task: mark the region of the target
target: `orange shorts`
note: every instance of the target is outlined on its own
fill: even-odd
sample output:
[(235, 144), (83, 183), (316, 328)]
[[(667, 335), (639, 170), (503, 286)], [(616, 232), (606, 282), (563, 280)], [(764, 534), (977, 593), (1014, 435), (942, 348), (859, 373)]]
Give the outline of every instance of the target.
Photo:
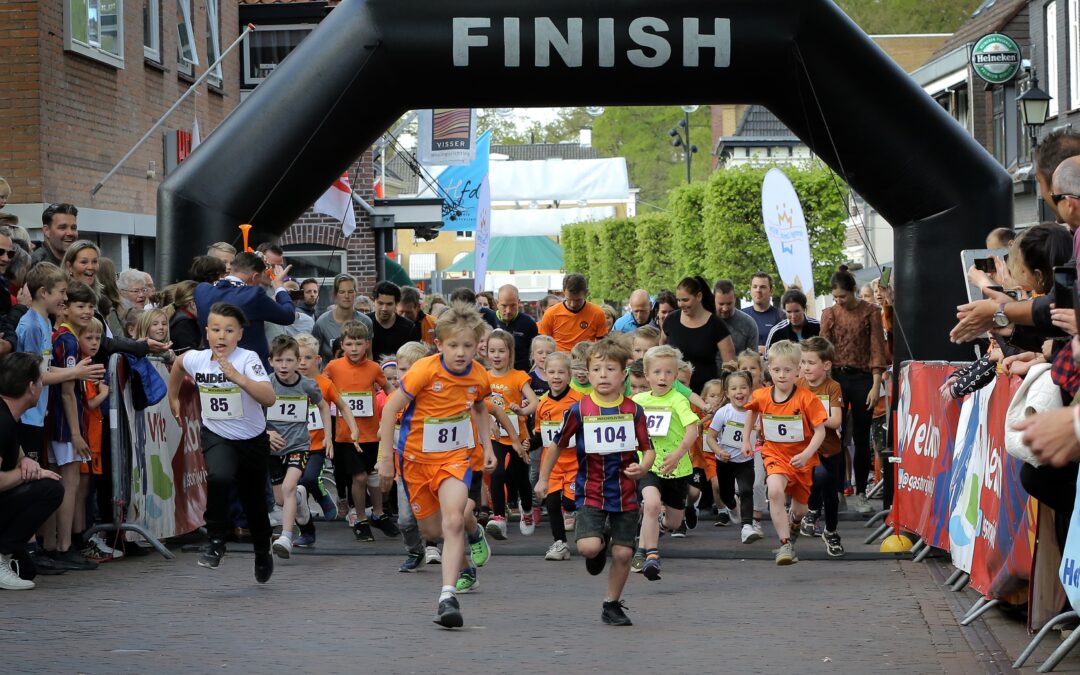
[(103, 475), (102, 454), (99, 442), (97, 445), (90, 445), (91, 457), (91, 461), (80, 463), (80, 474)]
[(763, 455), (764, 464), (767, 476), (778, 475), (783, 475), (789, 480), (785, 491), (793, 500), (804, 504), (808, 503), (810, 497), (813, 479), (813, 472), (817, 462), (800, 469), (794, 468), (787, 457), (780, 457), (773, 455)]
[[(571, 448), (561, 452), (549, 478), (547, 494), (551, 494), (561, 490), (566, 499), (574, 500), (576, 495), (576, 481), (578, 469), (577, 451)], [(549, 452), (549, 448), (545, 448), (541, 459), (543, 463), (543, 457)]]
[(414, 462), (406, 462), (402, 468), (402, 477), (414, 515), (419, 520), (427, 518), (439, 512), (440, 506), (438, 494), (441, 484), (448, 479), (456, 479), (464, 483), (468, 487), (472, 473), (469, 462), (465, 460), (444, 464), (426, 464)]
[(696, 447), (690, 451), (693, 468), (703, 470), (706, 478), (710, 482), (717, 477), (715, 456), (711, 452), (707, 453)]

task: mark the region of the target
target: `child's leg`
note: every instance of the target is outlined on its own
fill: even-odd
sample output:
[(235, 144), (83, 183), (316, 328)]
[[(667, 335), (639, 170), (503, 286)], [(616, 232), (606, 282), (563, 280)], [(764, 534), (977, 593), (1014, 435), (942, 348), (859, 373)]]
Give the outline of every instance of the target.
[(296, 492), (303, 472), (297, 467), (288, 467), (279, 491), (282, 496), (282, 534), (291, 538), (294, 528), (297, 509)]
[(464, 512), (468, 499), (468, 486), (457, 478), (448, 478), (439, 485), (438, 492), (440, 507), (443, 542), (442, 582), (444, 587), (455, 587), (460, 574), (465, 552), (464, 519)]
[(754, 518), (753, 503), (754, 499), (753, 495), (755, 484), (755, 470), (752, 462), (733, 463), (734, 473), (734, 479), (738, 486), (740, 517), (741, 525), (751, 525)]
[(621, 545), (613, 545), (612, 550), (612, 556), (611, 567), (609, 572), (606, 602), (620, 599), (629, 575), (631, 561), (633, 554), (633, 547)]
[(510, 467), (509, 465), (510, 476), (517, 492), (523, 512), (532, 510), (533, 502), (533, 491), (529, 476), (530, 467), (521, 458), (518, 454), (512, 452), (510, 456)]
[(787, 541), (790, 536), (789, 516), (785, 507), (787, 485), (789, 480), (787, 476), (782, 474), (770, 474), (766, 480), (768, 492), (770, 516), (773, 524), (781, 543)]
[(398, 527), (401, 532), (406, 549), (409, 553), (423, 552), (424, 546), (417, 522), (410, 504), (403, 480), (399, 474), (397, 479), (398, 519)]
[(495, 469), (490, 475), (490, 487), (492, 511), (494, 516), (505, 517), (507, 498), (506, 493), (507, 471), (507, 455), (513, 453), (510, 447), (497, 442), (492, 442), (492, 447), (497, 460)]
[(766, 480), (766, 475), (763, 458), (760, 452), (755, 452), (753, 458), (755, 474), (755, 481), (753, 491), (753, 514), (754, 520), (761, 520), (764, 512), (768, 510), (769, 502), (767, 497)]
[(566, 542), (566, 533), (562, 510), (562, 490), (557, 490), (548, 494), (544, 502), (547, 508), (550, 526), (554, 540)]
[(528, 453), (530, 459), (529, 468), (529, 478), (530, 486), (534, 486), (538, 481), (543, 451), (543, 447), (539, 441), (540, 437), (534, 434), (532, 448)]
[(84, 474), (80, 473), (78, 485), (78, 493), (76, 497), (75, 510), (72, 529), (73, 533), (81, 533), (85, 532), (87, 528), (86, 515), (86, 502), (91, 490), (92, 480), (92, 475), (88, 473)]
[[(826, 474), (826, 478), (822, 486), (822, 495), (825, 517), (826, 529), (831, 532), (835, 532), (838, 525), (838, 515), (839, 493), (842, 488), (842, 475), (844, 463), (843, 453), (838, 454), (821, 460)], [(815, 469), (815, 483), (817, 474), (817, 469)]]
[(65, 491), (64, 497), (57, 515), (56, 535), (57, 539), (57, 551), (67, 551), (71, 546), (73, 521), (76, 505), (79, 480), (79, 462), (73, 462), (60, 467), (59, 471)]
[(701, 490), (696, 487), (692, 485), (688, 488), (688, 492), (686, 502), (686, 506), (694, 506), (697, 502), (701, 494)]
[(659, 488), (653, 485), (648, 485), (642, 489), (642, 519), (640, 531), (640, 546), (645, 550), (658, 548), (659, 530), (659, 517), (662, 505)]
[(351, 483), (351, 490), (353, 502), (357, 516), (361, 521), (365, 520), (366, 497), (366, 493), (368, 485), (368, 473), (364, 471), (352, 474)]
[(372, 513), (373, 517), (380, 517), (384, 515), (384, 511), (383, 494), (380, 482), (376, 473), (372, 472), (368, 474), (367, 488), (370, 493)]
[(716, 459), (717, 487), (718, 496), (716, 500), (717, 507), (726, 507), (729, 509), (734, 509), (736, 505), (735, 498), (735, 478), (736, 464), (730, 461), (724, 462)]
[[(710, 481), (713, 497), (714, 505), (719, 509), (724, 503), (721, 498), (719, 483), (719, 471), (718, 475), (711, 478)], [(734, 508), (733, 506), (728, 508)]]

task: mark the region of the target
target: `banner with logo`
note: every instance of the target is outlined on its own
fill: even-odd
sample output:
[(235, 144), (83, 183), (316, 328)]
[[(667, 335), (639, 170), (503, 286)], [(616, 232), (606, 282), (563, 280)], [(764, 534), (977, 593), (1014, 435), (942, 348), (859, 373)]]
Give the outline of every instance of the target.
[(815, 296), (811, 254), (805, 218), (796, 192), (790, 181), (780, 169), (772, 168), (765, 175), (762, 191), (762, 216), (765, 229), (778, 273), (787, 287), (799, 287), (811, 302)]
[(951, 557), (955, 566), (971, 575), (976, 541), (982, 528), (983, 515), (980, 505), (989, 444), (988, 415), (990, 400), (999, 383), (997, 378), (984, 387), (965, 398), (962, 405), (949, 480), (950, 505), (948, 527)]
[(477, 152), (477, 121), (475, 109), (435, 109), (417, 111), (418, 129), (416, 156), (420, 164), (450, 166), (467, 165), (475, 160)]
[(478, 293), (485, 290), (491, 227), (491, 208), (490, 175), (485, 175), (481, 187), (478, 198), (477, 226), (474, 239), (475, 250), (474, 255), (474, 291)]
[[(442, 231), (463, 231), (478, 232), (481, 213), (487, 213), (490, 224), (490, 190), (482, 194), (483, 185), (487, 181), (490, 151), (491, 131), (485, 131), (477, 141), (475, 158), (471, 163), (461, 166), (437, 166), (425, 167), (434, 178), (439, 188), (439, 196), (444, 199)], [(420, 197), (431, 197), (436, 196), (435, 192), (426, 188), (420, 191)]]

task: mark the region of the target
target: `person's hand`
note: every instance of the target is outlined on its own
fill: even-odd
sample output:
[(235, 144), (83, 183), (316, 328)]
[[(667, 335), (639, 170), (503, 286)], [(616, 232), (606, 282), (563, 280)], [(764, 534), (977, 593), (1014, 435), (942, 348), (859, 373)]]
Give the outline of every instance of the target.
[(1070, 336), (1076, 336), (1078, 332), (1077, 328), (1075, 311), (1072, 309), (1059, 309), (1055, 307), (1051, 311), (1051, 317), (1053, 325), (1060, 329)]
[(1005, 358), (1002, 363), (1004, 370), (1008, 375), (1022, 377), (1026, 376), (1029, 370), (1035, 365), (1045, 361), (1042, 355), (1035, 352), (1026, 352)]
[(1013, 425), (1014, 430), (1023, 432), (1023, 442), (1041, 462), (1061, 467), (1080, 456), (1080, 442), (1077, 438), (1074, 430), (1073, 419), (1076, 409), (1072, 407), (1065, 407), (1037, 414), (1026, 418)]
[(39, 479), (42, 469), (38, 463), (29, 457), (23, 456), (20, 460), (18, 466), (23, 481), (26, 482)]
[(80, 436), (74, 436), (72, 439), (72, 445), (75, 452), (80, 458), (87, 459), (91, 459), (91, 454), (90, 449), (86, 441)]
[(512, 412), (516, 414), (520, 414), (521, 406), (517, 405), (518, 404), (511, 403), (509, 406), (509, 410)]
[(285, 438), (278, 432), (273, 430), (268, 431), (269, 440), (271, 447), (274, 451), (280, 451), (285, 448), (287, 443)]
[(224, 376), (230, 381), (238, 384), (243, 377), (239, 371), (224, 357), (219, 357), (215, 355), (212, 359), (217, 362)]
[(39, 479), (46, 479), (57, 480), (57, 481), (61, 480), (61, 476), (58, 474), (50, 470), (42, 469), (39, 475)]
[(514, 439), (512, 439), (516, 441), (512, 444), (514, 450), (522, 460), (524, 462), (529, 465), (530, 459), (525, 445), (528, 441), (523, 442), (519, 442)]
[(288, 274), (292, 267), (292, 265), (283, 268), (282, 266), (278, 265), (272, 268), (273, 277), (271, 281), (271, 286), (276, 289), (283, 288)]
[(498, 463), (497, 459), (493, 451), (489, 449), (484, 449), (484, 464), (483, 469), (484, 473), (490, 474), (493, 473)]
[(662, 475), (671, 475), (679, 464), (680, 459), (673, 454), (667, 454), (661, 464), (660, 471)]
[(146, 338), (144, 339), (151, 353), (160, 353), (168, 351), (171, 348), (172, 342), (164, 343), (151, 338)]
[(325, 454), (328, 459), (334, 459), (334, 450), (333, 443), (328, 443), (325, 449)]
[(392, 459), (387, 458), (376, 463), (376, 470), (378, 474), (381, 488), (384, 492), (390, 489), (393, 484), (394, 478), (394, 468)]
[(29, 307), (32, 303), (32, 296), (29, 291), (28, 286), (24, 283), (18, 292), (16, 299), (18, 304)]
[(534, 487), (534, 492), (538, 501), (542, 502), (546, 499), (548, 490), (548, 480), (540, 478)]
[(741, 453), (742, 452), (743, 456), (748, 457), (752, 457), (753, 453), (753, 450), (749, 441), (749, 438), (743, 442)]
[(968, 269), (967, 276), (970, 283), (981, 290), (993, 285), (998, 285), (996, 280), (984, 272), (978, 269), (974, 265)]
[(79, 362), (74, 368), (77, 379), (83, 380), (100, 381), (104, 379), (106, 370), (103, 365), (93, 363), (89, 357)]
[(1008, 295), (984, 288), (983, 293), (989, 299), (979, 300), (957, 307), (957, 317), (959, 322), (950, 333), (950, 340), (958, 344), (972, 341), (987, 332), (995, 328), (993, 317), (997, 312), (1000, 304), (1013, 301)]
[(956, 380), (955, 376), (950, 376), (946, 381), (939, 389), (939, 393), (943, 401), (948, 402), (954, 400), (952, 388)]
[(623, 472), (626, 477), (633, 480), (637, 480), (645, 476), (648, 470), (641, 464), (636, 462), (629, 464)]
[(872, 386), (867, 396), (866, 400), (867, 410), (872, 411), (877, 404), (880, 397), (880, 387), (874, 387)]
[(715, 414), (719, 407), (715, 404), (707, 404), (704, 409), (704, 412), (709, 415)]
[(995, 271), (993, 278), (1004, 288), (1014, 288), (1016, 284), (1011, 276), (1007, 263), (1002, 256), (993, 256), (990, 258), (994, 261)]
[(813, 452), (805, 451), (796, 455), (792, 460), (792, 466), (798, 469), (806, 467), (808, 463), (813, 456)]
[(724, 450), (720, 450), (720, 451), (716, 453), (716, 457), (719, 461), (726, 462), (730, 461), (731, 457), (731, 453)]

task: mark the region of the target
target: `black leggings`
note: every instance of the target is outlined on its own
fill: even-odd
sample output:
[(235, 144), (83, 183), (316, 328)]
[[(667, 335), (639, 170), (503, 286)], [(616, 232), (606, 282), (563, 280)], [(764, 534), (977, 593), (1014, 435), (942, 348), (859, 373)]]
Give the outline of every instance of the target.
[(851, 421), (855, 451), (853, 464), (857, 494), (865, 495), (867, 489), (868, 477), (872, 467), (871, 446), (871, 429), (874, 411), (866, 409), (866, 400), (873, 386), (873, 375), (868, 371), (850, 371), (844, 372), (834, 369), (831, 376), (841, 385), (845, 409)]
[(746, 525), (751, 524), (753, 519), (753, 488), (755, 480), (754, 461), (737, 462), (716, 460), (717, 478), (721, 500), (729, 509), (734, 510), (736, 506), (735, 496), (737, 484), (738, 492), (741, 524)]
[(561, 490), (550, 493), (547, 496), (544, 503), (546, 507), (554, 540), (566, 542), (567, 540), (565, 526), (563, 518), (563, 510), (570, 512), (575, 511), (575, 506), (574, 502), (564, 497)]
[[(491, 442), (497, 460), (495, 469), (490, 476), (490, 487), (493, 515), (502, 517), (506, 516), (506, 488), (508, 484), (513, 484), (517, 489), (522, 509), (530, 512), (532, 508), (532, 490), (529, 480), (528, 466), (517, 454), (510, 445), (506, 445), (496, 442)], [(509, 456), (509, 466), (507, 466), (507, 456)]]
[(814, 468), (812, 490), (808, 506), (811, 510), (819, 511), (824, 507), (826, 530), (835, 532), (838, 525), (838, 515), (839, 493), (842, 485), (845, 462), (844, 453), (840, 452), (830, 457), (820, 457), (820, 464)]

